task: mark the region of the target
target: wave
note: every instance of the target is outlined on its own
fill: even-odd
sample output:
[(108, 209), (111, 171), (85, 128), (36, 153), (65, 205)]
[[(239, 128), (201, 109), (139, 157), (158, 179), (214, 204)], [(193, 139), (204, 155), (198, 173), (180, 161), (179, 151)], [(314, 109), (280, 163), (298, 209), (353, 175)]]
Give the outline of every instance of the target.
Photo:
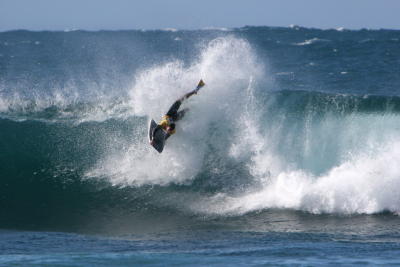
[[(157, 213), (191, 216), (240, 216), (269, 209), (285, 209), (305, 211), (310, 213), (371, 214), (387, 211), (397, 214), (400, 210), (400, 199), (393, 189), (399, 187), (400, 171), (396, 163), (400, 160), (399, 143), (400, 98), (395, 96), (363, 95), (276, 89), (276, 82), (269, 73), (271, 66), (258, 56), (258, 52), (248, 40), (230, 34), (199, 45), (198, 53), (189, 60), (169, 59), (137, 70), (130, 86), (113, 93), (86, 98), (79, 89), (77, 98), (70, 94), (61, 94), (56, 98), (53, 90), (33, 98), (16, 94), (0, 100), (1, 112), (0, 124), (1, 176), (3, 202), (7, 207), (1, 211), (1, 225), (15, 225), (15, 221), (28, 220), (27, 225), (54, 221), (58, 223), (84, 220), (82, 214), (91, 213), (95, 219), (105, 213), (118, 214), (129, 217)], [(193, 87), (201, 77), (207, 84), (199, 93), (183, 104), (191, 110), (178, 125), (176, 134), (169, 139), (164, 152), (160, 155), (147, 144), (147, 125), (151, 118), (158, 119), (174, 101)]]

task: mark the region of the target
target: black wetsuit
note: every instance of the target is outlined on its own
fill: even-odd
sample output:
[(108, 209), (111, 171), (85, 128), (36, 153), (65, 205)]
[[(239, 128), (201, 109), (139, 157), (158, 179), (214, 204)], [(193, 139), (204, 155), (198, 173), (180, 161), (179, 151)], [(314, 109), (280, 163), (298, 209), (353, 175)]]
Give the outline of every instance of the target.
[[(199, 89), (200, 88), (198, 88), (188, 93), (181, 98), (174, 102), (172, 106), (171, 106), (166, 114), (168, 117), (172, 119), (172, 123), (173, 123), (182, 119), (188, 110), (187, 108), (183, 109), (180, 111), (178, 111), (182, 103), (182, 101), (190, 97), (191, 95), (196, 94)], [(161, 125), (158, 125), (153, 131), (152, 135), (154, 136), (154, 133), (159, 130), (163, 128), (162, 127)], [(169, 138), (172, 135), (169, 133), (167, 133), (165, 140)]]
[[(182, 101), (183, 100), (179, 99), (171, 106), (166, 114), (168, 116), (172, 119), (173, 123), (174, 122), (178, 121), (183, 118), (188, 109), (184, 109), (180, 111), (178, 111), (182, 103)], [(154, 136), (154, 133), (157, 131), (162, 129), (162, 125), (158, 125), (153, 131), (152, 135)], [(168, 133), (167, 134), (165, 140), (169, 138), (172, 135)]]
[(166, 114), (167, 116), (171, 117), (173, 121), (177, 121), (181, 119), (182, 119), (185, 114), (187, 110), (188, 109), (184, 109), (178, 112), (179, 109), (182, 103), (182, 101), (183, 100), (179, 99), (172, 105)]

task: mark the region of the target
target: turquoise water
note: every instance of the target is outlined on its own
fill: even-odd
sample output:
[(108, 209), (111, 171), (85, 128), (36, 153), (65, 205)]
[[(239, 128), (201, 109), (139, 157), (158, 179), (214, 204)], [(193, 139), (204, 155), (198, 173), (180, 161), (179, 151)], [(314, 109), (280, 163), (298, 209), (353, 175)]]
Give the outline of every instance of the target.
[[(300, 28), (245, 27), (231, 30), (166, 31), (33, 32), (15, 31), (0, 33), (0, 230), (0, 266), (64, 266), (191, 265), (399, 265), (400, 198), (397, 189), (400, 185), (400, 116), (400, 32), (392, 30), (324, 30)], [(150, 119), (160, 119), (174, 100), (195, 87), (201, 77), (207, 85), (183, 105), (191, 110), (177, 126), (177, 134), (170, 138), (163, 153), (159, 154), (147, 144), (147, 126)]]

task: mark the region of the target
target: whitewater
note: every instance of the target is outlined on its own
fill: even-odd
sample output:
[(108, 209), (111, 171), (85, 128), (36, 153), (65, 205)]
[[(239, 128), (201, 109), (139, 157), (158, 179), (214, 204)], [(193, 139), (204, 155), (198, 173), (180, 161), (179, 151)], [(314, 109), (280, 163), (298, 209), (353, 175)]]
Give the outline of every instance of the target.
[[(238, 214), (270, 208), (291, 208), (317, 213), (374, 213), (386, 211), (397, 213), (399, 209), (400, 199), (395, 190), (400, 183), (400, 168), (396, 166), (399, 159), (399, 131), (395, 125), (400, 121), (396, 114), (381, 114), (375, 115), (351, 113), (335, 118), (328, 114), (316, 120), (312, 108), (307, 107), (301, 124), (289, 126), (286, 118), (273, 119), (273, 114), (262, 114), (261, 105), (256, 99), (257, 81), (263, 81), (263, 95), (274, 89), (263, 80), (267, 75), (264, 64), (258, 62), (248, 43), (241, 39), (226, 37), (213, 40), (202, 50), (198, 60), (185, 67), (180, 61), (169, 62), (143, 71), (138, 74), (129, 93), (133, 116), (143, 116), (147, 118), (159, 118), (172, 102), (189, 90), (188, 85), (200, 77), (204, 77), (210, 86), (189, 103), (191, 112), (179, 126), (177, 135), (169, 141), (166, 151), (160, 156), (147, 145), (147, 137), (143, 132), (134, 144), (127, 144), (127, 152), (109, 156), (99, 163), (99, 167), (89, 171), (88, 176), (107, 176), (114, 185), (138, 186), (148, 184), (167, 185), (171, 183), (190, 183), (204, 168), (217, 173), (224, 167), (207, 163), (210, 151), (206, 149), (211, 147), (213, 156), (245, 169), (249, 180), (256, 185), (239, 189), (246, 192), (218, 193), (213, 196), (192, 200), (195, 204), (187, 205), (194, 212), (225, 214)], [(229, 179), (241, 179), (232, 174), (226, 177), (224, 182), (229, 183)], [(379, 129), (386, 129), (382, 137)], [(286, 136), (289, 130), (292, 136)]]
[[(135, 243), (138, 254), (129, 256), (133, 264), (143, 260), (141, 252), (162, 253), (176, 247), (172, 254), (181, 255), (185, 248), (177, 243), (200, 239), (204, 235), (221, 245), (223, 253), (239, 253), (244, 263), (257, 251), (266, 249), (257, 242), (282, 242), (286, 244), (310, 238), (334, 248), (344, 257), (333, 263), (351, 263), (354, 255), (343, 253), (347, 248), (336, 245), (337, 238), (359, 247), (361, 242), (388, 242), (395, 246), (382, 254), (394, 259), (392, 253), (398, 246), (400, 202), (400, 108), (399, 48), (399, 31), (377, 31), (321, 30), (296, 27), (288, 28), (247, 27), (227, 30), (211, 29), (194, 31), (164, 30), (149, 31), (51, 32), (12, 31), (0, 33), (0, 193), (1, 197), (0, 228), (14, 231), (10, 238), (27, 230), (34, 235), (55, 231), (89, 234), (82, 242), (98, 242), (100, 249), (86, 253), (98, 258), (97, 251), (114, 251), (100, 240), (91, 241), (92, 234), (117, 238), (115, 246), (124, 246), (118, 240), (133, 242), (144, 239), (154, 250)], [(169, 139), (161, 155), (148, 144), (147, 129), (150, 119), (158, 121), (174, 101), (195, 87), (201, 78), (207, 85), (182, 105), (190, 111), (177, 125), (177, 133)], [(237, 232), (255, 251), (245, 252), (223, 240), (235, 241)], [(284, 254), (268, 259), (276, 263), (280, 257), (289, 257), (284, 263), (291, 264), (290, 256), (285, 254), (286, 245), (278, 246)], [(371, 255), (369, 263), (381, 260), (380, 255)], [(203, 239), (204, 257), (210, 253)], [(311, 257), (317, 265), (319, 252)], [(179, 261), (170, 263), (186, 263), (186, 257)], [(67, 239), (81, 238), (65, 234)], [(105, 259), (113, 264), (112, 256)], [(246, 233), (260, 233), (253, 237)], [(47, 234), (52, 242), (59, 242)], [(352, 234), (356, 244), (351, 243)]]

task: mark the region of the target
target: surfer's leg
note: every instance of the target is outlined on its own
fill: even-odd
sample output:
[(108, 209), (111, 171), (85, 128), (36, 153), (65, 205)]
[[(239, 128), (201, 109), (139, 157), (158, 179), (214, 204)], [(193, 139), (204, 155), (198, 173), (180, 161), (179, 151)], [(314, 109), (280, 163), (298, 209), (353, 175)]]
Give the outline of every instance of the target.
[(197, 94), (198, 90), (196, 89), (186, 94), (178, 100), (180, 101), (184, 101), (184, 100), (189, 98), (190, 97), (195, 94)]
[(178, 116), (178, 111), (180, 107), (180, 105), (183, 103), (179, 100), (177, 100), (170, 108), (167, 113), (166, 115), (170, 116), (175, 121)]
[(174, 121), (177, 121), (183, 118), (185, 114), (185, 113), (190, 109), (186, 108), (182, 110), (177, 113), (177, 119)]

